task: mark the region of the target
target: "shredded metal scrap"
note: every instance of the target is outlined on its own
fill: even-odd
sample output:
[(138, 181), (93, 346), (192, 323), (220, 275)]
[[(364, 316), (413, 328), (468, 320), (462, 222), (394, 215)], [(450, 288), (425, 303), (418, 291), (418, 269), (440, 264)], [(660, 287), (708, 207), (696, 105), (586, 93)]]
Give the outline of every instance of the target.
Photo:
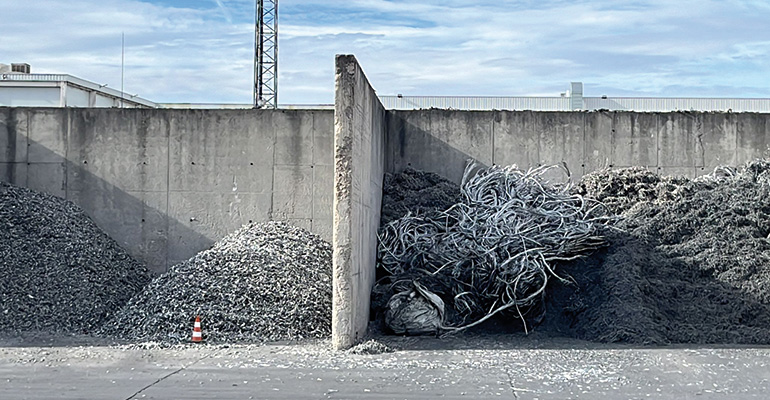
[(204, 251), (187, 261), (172, 267), (169, 272), (158, 277), (140, 293), (104, 327), (103, 333), (133, 340), (171, 342), (189, 341), (195, 316), (200, 314), (204, 341), (213, 342), (241, 341), (254, 342), (327, 337), (331, 329), (331, 246), (316, 235), (280, 221), (248, 225), (219, 241), (209, 250)]
[(575, 259), (606, 244), (599, 229), (609, 222), (602, 204), (572, 193), (570, 183), (550, 184), (543, 175), (554, 166), (523, 171), (513, 166), (505, 167), (497, 166), (479, 170), (475, 164), (469, 164), (465, 171), (461, 189), (462, 201), (444, 211), (423, 216), (407, 215), (382, 227), (379, 234), (378, 265), (385, 277), (375, 286), (375, 297), (389, 297), (394, 293), (406, 291), (416, 280), (450, 305), (443, 330), (456, 331), (474, 326), (505, 310), (523, 321), (525, 331), (529, 320), (537, 322), (543, 317), (542, 303), (548, 279), (559, 276), (552, 269), (555, 262)]
[(150, 281), (150, 274), (146, 267), (131, 257), (93, 222), (79, 207), (61, 198), (0, 182), (0, 331), (7, 333), (30, 331), (81, 333), (91, 332), (128, 301), (130, 297)]
[[(693, 179), (671, 178), (639, 179), (650, 174), (637, 170), (601, 171), (584, 176), (581, 187), (588, 188), (587, 196), (625, 200), (621, 219), (610, 238), (610, 246), (584, 262), (562, 265), (562, 271), (571, 275), (577, 283), (577, 290), (571, 288), (564, 294), (551, 293), (548, 300), (557, 300), (551, 310), (564, 312), (566, 316), (559, 331), (587, 340), (607, 342), (648, 343), (715, 343), (770, 344), (770, 193), (770, 161), (755, 160), (737, 167), (718, 167), (710, 174)], [(652, 196), (630, 195), (646, 187), (658, 193)], [(559, 315), (549, 315), (551, 321), (558, 319)]]

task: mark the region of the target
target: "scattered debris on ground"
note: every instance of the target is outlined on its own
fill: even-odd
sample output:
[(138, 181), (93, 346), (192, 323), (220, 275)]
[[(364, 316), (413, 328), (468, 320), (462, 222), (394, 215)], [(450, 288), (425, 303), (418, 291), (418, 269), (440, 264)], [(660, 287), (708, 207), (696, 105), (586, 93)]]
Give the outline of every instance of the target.
[(187, 261), (174, 266), (166, 273), (156, 278), (105, 326), (102, 333), (134, 341), (154, 341), (175, 343), (189, 341), (196, 315), (200, 315), (204, 341), (212, 343), (277, 341), (327, 337), (331, 330), (331, 245), (316, 235), (283, 222), (252, 223), (220, 240), (210, 249), (202, 252)]
[(11, 334), (32, 331), (71, 333), (89, 333), (99, 326), (150, 281), (150, 273), (144, 265), (134, 259), (92, 221), (82, 209), (67, 200), (0, 182), (0, 332)]
[[(560, 278), (554, 270), (554, 262), (577, 258), (603, 246), (604, 240), (599, 230), (609, 221), (601, 204), (571, 192), (571, 185), (567, 183), (551, 184), (543, 176), (550, 168), (545, 167), (527, 171), (512, 167), (479, 168), (474, 164), (468, 164), (460, 191), (461, 201), (444, 210), (422, 215), (406, 215), (383, 225), (379, 233), (378, 266), (384, 276), (375, 287), (376, 307), (387, 301), (385, 312), (394, 332), (407, 331), (426, 333), (436, 330), (436, 326), (445, 331), (457, 331), (477, 325), (499, 313), (504, 313), (523, 322), (525, 331), (528, 324), (539, 322), (543, 314), (542, 304), (548, 280)], [(403, 319), (412, 316), (414, 322), (428, 314), (441, 317), (438, 325), (436, 318), (424, 318), (425, 326), (418, 326)], [(430, 313), (430, 306), (436, 308), (436, 312)], [(394, 303), (399, 307), (394, 313)]]
[(386, 353), (391, 353), (395, 351), (393, 348), (374, 339), (371, 339), (358, 344), (347, 350), (347, 352), (351, 354), (362, 355), (374, 355)]

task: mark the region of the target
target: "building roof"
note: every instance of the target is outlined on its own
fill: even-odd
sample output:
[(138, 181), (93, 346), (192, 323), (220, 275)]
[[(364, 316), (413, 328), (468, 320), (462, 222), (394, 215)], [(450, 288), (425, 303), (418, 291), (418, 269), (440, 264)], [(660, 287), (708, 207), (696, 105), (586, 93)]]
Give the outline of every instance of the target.
[(694, 111), (721, 111), (770, 113), (770, 99), (764, 98), (696, 98), (610, 97), (606, 96), (598, 97), (582, 97), (582, 106), (572, 108), (574, 104), (572, 97), (502, 97), (450, 96), (379, 96), (386, 109), (405, 110), (438, 108), (443, 109), (472, 110), (525, 110), (546, 111), (605, 110), (649, 112)]
[(16, 73), (2, 73), (0, 76), (0, 86), (23, 86), (30, 83), (65, 83), (69, 85), (100, 93), (104, 95), (146, 107), (153, 108), (157, 108), (158, 104), (146, 99), (110, 88), (105, 85), (102, 85), (66, 74), (38, 74)]

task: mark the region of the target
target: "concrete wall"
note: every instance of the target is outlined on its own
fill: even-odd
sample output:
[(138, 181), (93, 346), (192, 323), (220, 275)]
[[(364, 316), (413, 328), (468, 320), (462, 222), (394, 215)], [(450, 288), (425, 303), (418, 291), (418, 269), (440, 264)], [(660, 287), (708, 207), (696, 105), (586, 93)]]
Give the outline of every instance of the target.
[(524, 168), (553, 164), (566, 163), (574, 179), (579, 179), (583, 174), (605, 167), (645, 166), (661, 174), (694, 177), (711, 172), (718, 165), (735, 165), (760, 157), (770, 157), (770, 114), (742, 113), (677, 112), (669, 113), (598, 112), (471, 111), (433, 110), (387, 112), (388, 130), (387, 169), (393, 173), (409, 167), (438, 173), (459, 183), (466, 160), (474, 159), (486, 165), (498, 164), (503, 165), (516, 164)]
[(352, 55), (338, 55), (336, 59), (336, 76), (334, 156), (335, 168), (334, 186), (333, 287), (332, 342), (336, 350), (349, 347), (365, 336), (369, 318), (370, 296), (375, 277), (377, 239), (376, 234), (379, 226), (385, 159), (386, 122), (385, 111), (358, 63)]
[(217, 240), (246, 223), (273, 219), (288, 220), (332, 240), (333, 130), (332, 111), (79, 109), (0, 108), (0, 179), (71, 200), (85, 209), (98, 225), (132, 254), (158, 273), (208, 247)]

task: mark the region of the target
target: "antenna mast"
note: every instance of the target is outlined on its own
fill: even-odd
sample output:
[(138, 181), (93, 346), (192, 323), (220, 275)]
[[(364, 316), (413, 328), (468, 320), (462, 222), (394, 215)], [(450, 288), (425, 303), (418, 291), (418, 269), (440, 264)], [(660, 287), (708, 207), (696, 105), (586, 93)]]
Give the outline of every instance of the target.
[(277, 39), (278, 27), (277, 22), (278, 0), (256, 0), (255, 36), (254, 75), (255, 73), (253, 96), (253, 108), (277, 108), (277, 60)]

